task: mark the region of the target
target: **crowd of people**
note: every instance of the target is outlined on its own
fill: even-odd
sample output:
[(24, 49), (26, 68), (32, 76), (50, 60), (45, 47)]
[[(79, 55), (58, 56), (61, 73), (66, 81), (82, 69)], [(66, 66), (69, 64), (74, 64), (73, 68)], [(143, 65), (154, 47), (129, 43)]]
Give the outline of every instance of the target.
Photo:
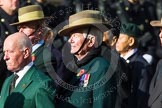
[(158, 16), (162, 15), (162, 10), (160, 11), (155, 7), (162, 4), (160, 0), (156, 2), (147, 0), (136, 0), (104, 1), (78, 0), (74, 1), (40, 0), (0, 0), (0, 84), (0, 108), (86, 108), (162, 108), (162, 98), (161, 73), (162, 55), (161, 51), (162, 41), (162, 18)]

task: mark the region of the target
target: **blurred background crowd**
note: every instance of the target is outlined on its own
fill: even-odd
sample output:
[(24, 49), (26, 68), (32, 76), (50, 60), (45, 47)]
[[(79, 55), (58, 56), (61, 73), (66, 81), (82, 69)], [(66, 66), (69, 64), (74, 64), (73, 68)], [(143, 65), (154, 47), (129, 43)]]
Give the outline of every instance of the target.
[[(140, 47), (145, 51), (154, 55), (157, 59), (162, 58), (162, 51), (160, 47), (160, 44), (158, 36), (159, 31), (157, 29), (150, 26), (150, 22), (151, 20), (160, 19), (162, 15), (162, 4), (161, 0), (21, 0), (20, 5), (20, 7), (32, 4), (39, 4), (43, 8), (45, 16), (50, 17), (47, 21), (48, 26), (52, 28), (55, 33), (55, 35), (57, 35), (57, 31), (59, 28), (57, 26), (64, 22), (65, 23), (69, 16), (80, 11), (85, 10), (100, 10), (105, 16), (106, 17), (111, 20), (111, 22), (118, 24), (121, 22), (123, 23), (127, 22), (131, 22), (137, 24), (143, 33), (141, 37), (141, 45)], [(66, 40), (66, 38), (61, 39), (57, 36), (55, 36), (55, 41), (54, 43), (57, 48), (61, 49), (63, 45)], [(121, 21), (119, 22), (115, 22), (117, 18)]]

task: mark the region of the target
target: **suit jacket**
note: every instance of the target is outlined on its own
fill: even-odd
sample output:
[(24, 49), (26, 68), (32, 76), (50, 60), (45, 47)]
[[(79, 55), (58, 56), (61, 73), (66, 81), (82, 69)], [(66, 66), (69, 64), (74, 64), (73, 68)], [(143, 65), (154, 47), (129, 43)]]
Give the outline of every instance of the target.
[(129, 94), (130, 96), (131, 87), (130, 74), (129, 70), (130, 72), (128, 65), (123, 58), (121, 58), (117, 52), (109, 47), (104, 43), (102, 43), (101, 49), (102, 47), (101, 54), (106, 60), (107, 60), (111, 62), (110, 66), (115, 69), (115, 72), (117, 76), (117, 95), (115, 108), (125, 108), (126, 104), (127, 106), (127, 101)]
[(132, 81), (131, 80), (132, 84), (132, 88), (130, 98), (129, 96), (128, 108), (147, 108), (147, 104), (149, 96), (149, 88), (152, 77), (152, 69), (151, 65), (149, 65), (147, 61), (142, 57), (141, 52), (137, 51), (137, 52), (133, 54), (133, 55), (128, 58), (130, 69)]
[(42, 72), (38, 70), (35, 66), (32, 66), (23, 77), (18, 84), (14, 90), (9, 95), (9, 89), (10, 85), (13, 75), (12, 75), (5, 80), (1, 93), (0, 102), (0, 108), (54, 108), (53, 99), (55, 93), (55, 89), (53, 81), (47, 76)]
[(153, 77), (151, 82), (149, 91), (150, 95), (148, 103), (148, 106), (151, 108), (161, 108), (162, 106), (162, 84), (161, 86), (162, 78), (162, 60), (160, 60), (157, 65), (156, 71)]

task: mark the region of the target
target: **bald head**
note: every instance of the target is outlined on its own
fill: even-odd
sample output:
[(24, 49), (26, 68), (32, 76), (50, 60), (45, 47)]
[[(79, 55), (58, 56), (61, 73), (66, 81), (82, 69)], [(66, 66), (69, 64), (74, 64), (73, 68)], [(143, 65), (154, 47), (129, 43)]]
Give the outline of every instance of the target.
[(13, 72), (17, 71), (21, 69), (25, 66), (30, 62), (31, 62), (32, 45), (32, 44), (29, 38), (23, 33), (18, 32), (13, 34), (12, 34), (7, 37), (4, 42), (3, 49), (4, 55), (4, 59), (6, 62), (8, 70), (13, 71)]
[(16, 33), (9, 35), (4, 42), (4, 45), (7, 44), (13, 43), (14, 44), (18, 47), (21, 49), (19, 50), (23, 50), (24, 47), (28, 47), (32, 52), (32, 44), (30, 40), (24, 33), (16, 32)]

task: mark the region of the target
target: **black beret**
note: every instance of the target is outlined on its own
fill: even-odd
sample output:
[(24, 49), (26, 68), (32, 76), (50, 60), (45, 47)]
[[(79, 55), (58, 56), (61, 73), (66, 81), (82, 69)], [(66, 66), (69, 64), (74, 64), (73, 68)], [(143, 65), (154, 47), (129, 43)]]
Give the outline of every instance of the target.
[(125, 34), (132, 37), (136, 38), (140, 38), (142, 34), (141, 31), (137, 25), (132, 23), (126, 23), (122, 24), (120, 29), (120, 33)]

